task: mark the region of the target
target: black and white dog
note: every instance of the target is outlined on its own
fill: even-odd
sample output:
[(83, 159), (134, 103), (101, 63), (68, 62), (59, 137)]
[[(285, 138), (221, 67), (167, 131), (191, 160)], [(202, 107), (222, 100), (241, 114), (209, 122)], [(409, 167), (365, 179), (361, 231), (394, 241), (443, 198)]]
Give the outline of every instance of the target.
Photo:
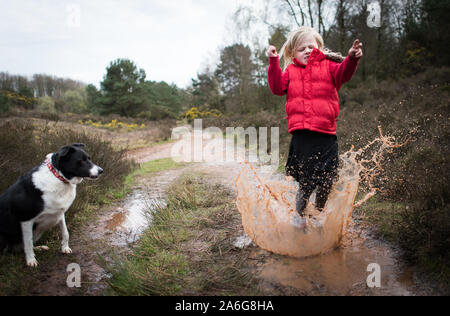
[(62, 253), (69, 254), (73, 252), (69, 247), (69, 235), (65, 220), (65, 213), (73, 202), (76, 196), (76, 187), (84, 178), (96, 179), (104, 172), (100, 167), (91, 162), (89, 155), (83, 150), (84, 144), (74, 144), (60, 148), (58, 152), (47, 155), (46, 161), (23, 176), (0, 196), (0, 252), (14, 249), (23, 245), (27, 266), (35, 267), (39, 264), (35, 258), (34, 250), (49, 250), (46, 246), (34, 247), (34, 242), (38, 241), (44, 232), (58, 224), (61, 230), (62, 238)]

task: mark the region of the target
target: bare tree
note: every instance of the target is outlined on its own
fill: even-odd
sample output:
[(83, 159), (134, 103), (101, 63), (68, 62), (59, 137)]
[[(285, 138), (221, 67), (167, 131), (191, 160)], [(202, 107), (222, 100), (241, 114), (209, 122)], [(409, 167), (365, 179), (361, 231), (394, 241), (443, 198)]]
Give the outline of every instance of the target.
[(346, 29), (347, 25), (346, 20), (346, 14), (348, 2), (348, 0), (338, 0), (337, 2), (336, 15), (336, 25), (339, 36), (339, 51), (344, 51), (344, 46), (346, 38)]
[[(297, 25), (299, 26), (303, 26), (305, 25), (306, 15), (303, 11), (302, 4), (301, 6), (300, 0), (295, 0), (297, 1), (291, 0), (281, 0), (288, 6), (290, 13), (290, 14), (294, 19)], [(301, 23), (298, 17), (299, 14), (301, 18)], [(295, 12), (297, 8), (298, 12)]]
[(323, 14), (322, 10), (323, 0), (317, 0), (318, 14), (318, 19), (319, 33), (325, 34), (325, 28), (323, 20)]
[(322, 0), (280, 0), (280, 1), (298, 26), (304, 26), (317, 27), (320, 34), (325, 34), (327, 31), (324, 20), (324, 7), (327, 6), (328, 8), (333, 7), (336, 5), (335, 1), (331, 2), (331, 1), (326, 2)]
[(312, 10), (311, 4), (311, 0), (307, 0), (308, 9), (310, 21), (310, 26), (313, 27), (314, 27), (314, 22)]

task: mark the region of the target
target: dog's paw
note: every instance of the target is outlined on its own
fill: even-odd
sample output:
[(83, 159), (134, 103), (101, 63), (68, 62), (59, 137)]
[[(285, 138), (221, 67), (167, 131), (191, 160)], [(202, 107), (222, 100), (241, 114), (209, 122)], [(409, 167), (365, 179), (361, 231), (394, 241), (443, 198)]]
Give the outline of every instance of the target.
[(38, 251), (48, 251), (51, 249), (47, 246), (37, 246), (33, 248), (35, 249), (33, 250)]
[(73, 252), (71, 248), (67, 247), (63, 247), (62, 249), (62, 253), (65, 254), (72, 254)]
[(34, 268), (38, 266), (38, 262), (34, 257), (33, 259), (27, 260), (27, 265), (28, 267), (32, 267)]

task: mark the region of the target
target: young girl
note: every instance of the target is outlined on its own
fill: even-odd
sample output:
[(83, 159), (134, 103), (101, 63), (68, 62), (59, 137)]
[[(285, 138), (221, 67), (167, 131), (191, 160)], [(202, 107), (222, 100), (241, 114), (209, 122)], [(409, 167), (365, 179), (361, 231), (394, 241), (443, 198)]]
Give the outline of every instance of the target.
[(356, 40), (345, 59), (340, 55), (326, 50), (321, 35), (310, 27), (302, 27), (289, 34), (288, 39), (281, 50), (281, 54), (284, 58), (285, 68), (283, 73), (280, 67), (279, 58), (275, 46), (270, 46), (268, 50), (269, 59), (268, 78), (270, 88), (273, 94), (281, 96), (287, 95), (286, 109), (289, 133), (293, 134), (286, 169), (287, 174), (293, 177), (300, 184), (296, 199), (296, 209), (302, 217), (311, 193), (317, 188), (316, 207), (321, 211), (324, 207), (332, 188), (333, 182), (337, 176), (338, 162), (338, 146), (336, 132), (336, 123), (339, 112), (339, 103), (338, 92), (342, 85), (350, 80), (356, 71), (359, 60), (363, 55), (362, 50), (362, 43)]

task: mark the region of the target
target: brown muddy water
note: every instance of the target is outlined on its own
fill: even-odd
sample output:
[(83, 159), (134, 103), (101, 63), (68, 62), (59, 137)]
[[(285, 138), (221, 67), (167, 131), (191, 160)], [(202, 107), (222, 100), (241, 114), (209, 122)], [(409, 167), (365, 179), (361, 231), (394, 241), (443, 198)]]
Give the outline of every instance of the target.
[(181, 169), (169, 170), (156, 175), (149, 180), (143, 180), (137, 185), (133, 189), (132, 193), (127, 196), (123, 203), (114, 207), (101, 217), (94, 230), (91, 230), (90, 235), (91, 239), (106, 239), (111, 245), (127, 249), (137, 241), (145, 230), (150, 226), (152, 220), (150, 215), (151, 211), (166, 206), (166, 193), (171, 183), (188, 168), (179, 168)]
[[(308, 258), (278, 257), (268, 258), (260, 267), (260, 276), (271, 284), (286, 286), (294, 288), (304, 295), (354, 295), (358, 296), (373, 295), (405, 296), (426, 294), (427, 290), (415, 278), (414, 274), (410, 269), (401, 267), (397, 259), (397, 252), (381, 242), (371, 241), (371, 244), (367, 243), (356, 247), (339, 248), (322, 255)], [(366, 268), (373, 263), (378, 263), (381, 269), (381, 288), (368, 288), (367, 281), (370, 274)]]
[[(314, 195), (311, 199), (306, 211), (307, 216), (301, 218), (295, 210), (295, 196), (299, 184), (278, 175), (264, 175), (247, 162), (236, 179), (237, 206), (241, 214), (244, 230), (257, 246), (277, 255), (268, 256), (259, 267), (260, 275), (270, 285), (290, 287), (305, 295), (421, 295), (432, 291), (418, 280), (412, 270), (400, 264), (398, 251), (387, 244), (373, 238), (352, 219), (353, 210), (364, 203), (377, 192), (369, 183), (371, 190), (361, 201), (355, 202), (360, 180), (364, 178), (370, 181), (381, 168), (385, 153), (401, 146), (392, 138), (383, 136), (380, 129), (380, 137), (359, 151), (350, 151), (342, 155), (338, 181), (335, 184), (323, 212), (318, 212), (313, 205)], [(379, 283), (373, 287), (373, 264), (379, 266)], [(370, 158), (360, 159), (368, 150)]]
[[(265, 224), (261, 221), (255, 220), (258, 214), (247, 219), (243, 216), (244, 229), (258, 246), (253, 251), (253, 256), (257, 261), (258, 276), (264, 280), (263, 287), (268, 291), (273, 288), (291, 288), (286, 295), (336, 295), (373, 296), (382, 295), (403, 296), (426, 295), (432, 294), (432, 289), (421, 281), (411, 268), (404, 266), (401, 262), (398, 250), (388, 244), (373, 237), (371, 233), (363, 228), (358, 221), (350, 218), (348, 223), (344, 223), (345, 217), (336, 217), (331, 215), (332, 221), (339, 219), (335, 224), (345, 225), (346, 229), (332, 231), (337, 235), (329, 236), (324, 230), (327, 214), (316, 215), (316, 219), (309, 219), (305, 227), (298, 227), (298, 215), (294, 212), (290, 212), (286, 209), (287, 216), (278, 221), (271, 216), (264, 218), (270, 222)], [(369, 288), (367, 281), (373, 270), (368, 271), (368, 266), (375, 263), (379, 265), (381, 273), (381, 288)], [(283, 188), (281, 176), (271, 176), (258, 173), (260, 179), (275, 192)], [(279, 208), (271, 215), (278, 216), (281, 209), (279, 201), (266, 203), (264, 196), (255, 203), (263, 210), (275, 206)], [(284, 219), (281, 232), (271, 226), (279, 224)], [(295, 191), (291, 191), (291, 199), (286, 198), (292, 207)], [(242, 208), (242, 204), (239, 200), (243, 196), (238, 192), (238, 206)], [(315, 211), (311, 202), (308, 209), (311, 214)], [(299, 230), (293, 236), (285, 235), (295, 230)], [(249, 208), (254, 212), (256, 208)], [(327, 239), (333, 243), (327, 243)]]

